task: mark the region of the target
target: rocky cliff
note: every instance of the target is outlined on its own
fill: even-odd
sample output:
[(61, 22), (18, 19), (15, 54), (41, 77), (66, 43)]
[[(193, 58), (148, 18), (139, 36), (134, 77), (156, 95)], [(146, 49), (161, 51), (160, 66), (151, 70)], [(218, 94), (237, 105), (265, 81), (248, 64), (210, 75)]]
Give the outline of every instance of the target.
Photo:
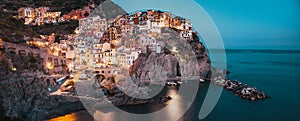
[(140, 54), (133, 64), (129, 69), (129, 73), (131, 77), (143, 80), (154, 80), (156, 79), (181, 77), (188, 78), (196, 77), (204, 79), (208, 75), (204, 75), (210, 70), (211, 66), (208, 54), (205, 48), (199, 40), (198, 36), (194, 33), (193, 40), (187, 39), (183, 39), (176, 36), (178, 33), (175, 31), (168, 29), (164, 29), (165, 32), (171, 33), (171, 37), (158, 40), (163, 49), (161, 53), (157, 53), (153, 51), (147, 52), (149, 53), (144, 53)]
[(55, 96), (50, 96), (47, 90), (49, 85), (44, 81), (40, 78), (32, 76), (21, 76), (8, 79), (2, 79), (0, 83), (0, 93), (1, 97), (6, 97), (1, 100), (2, 102), (2, 108), (4, 111), (5, 116), (10, 117), (9, 119), (20, 120), (20, 119), (24, 120), (37, 121), (43, 120), (46, 118), (50, 118), (54, 116), (64, 115), (66, 113), (70, 113), (84, 108), (79, 100), (79, 99), (71, 97)]
[(139, 55), (139, 56), (135, 61), (132, 67), (131, 66), (130, 73), (131, 77), (140, 79), (145, 80), (151, 80), (157, 76), (158, 76), (164, 73), (165, 71), (165, 76), (167, 76), (169, 78), (174, 78), (181, 75), (180, 73), (180, 69), (178, 59), (174, 56), (170, 54), (164, 54), (166, 53), (160, 54), (158, 54), (154, 52), (150, 52), (148, 53), (143, 53)]

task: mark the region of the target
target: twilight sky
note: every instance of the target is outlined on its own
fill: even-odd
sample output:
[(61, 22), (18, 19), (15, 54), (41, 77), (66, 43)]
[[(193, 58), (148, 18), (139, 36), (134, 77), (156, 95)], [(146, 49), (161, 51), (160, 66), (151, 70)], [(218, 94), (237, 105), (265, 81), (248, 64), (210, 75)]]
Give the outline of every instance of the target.
[(211, 17), (215, 23), (223, 39), (226, 48), (241, 48), (245, 49), (249, 48), (254, 49), (300, 49), (300, 0), (194, 0), (198, 3), (206, 10)]
[[(232, 49), (295, 49), (300, 50), (300, 0), (195, 0), (210, 16), (214, 22), (220, 33), (224, 43), (225, 48)], [(160, 8), (178, 8), (179, 13), (181, 9), (183, 10), (188, 8), (191, 6), (184, 5), (181, 0), (172, 0), (172, 5), (167, 5), (163, 4), (164, 2), (159, 3), (151, 2), (153, 0), (142, 0), (138, 2), (133, 1), (129, 0), (112, 0), (116, 3), (122, 7), (127, 8), (139, 8), (135, 6), (150, 6)], [(191, 11), (196, 17), (197, 15), (197, 11)], [(152, 9), (150, 8), (143, 8), (146, 9)], [(187, 2), (190, 0), (184, 0)]]

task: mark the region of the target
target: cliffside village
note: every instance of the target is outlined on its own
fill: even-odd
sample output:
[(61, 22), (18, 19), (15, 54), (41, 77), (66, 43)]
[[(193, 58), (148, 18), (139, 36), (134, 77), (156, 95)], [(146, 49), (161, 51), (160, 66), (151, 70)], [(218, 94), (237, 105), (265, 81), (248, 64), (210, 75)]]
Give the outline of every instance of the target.
[[(180, 17), (174, 16), (170, 13), (166, 12), (151, 10), (142, 12), (138, 12), (132, 15), (120, 15), (113, 19), (108, 20), (99, 16), (74, 18), (74, 16), (70, 19), (79, 19), (79, 27), (74, 32), (75, 34), (66, 35), (68, 39), (66, 40), (62, 40), (58, 43), (55, 42), (55, 33), (48, 35), (40, 35), (42, 38), (35, 38), (26, 41), (28, 45), (31, 45), (47, 49), (49, 54), (66, 59), (69, 70), (76, 72), (82, 69), (89, 70), (94, 73), (98, 73), (109, 76), (119, 73), (122, 69), (128, 69), (133, 63), (140, 53), (145, 53), (149, 50), (157, 53), (161, 53), (161, 47), (157, 40), (160, 39), (168, 38), (171, 34), (162, 32), (162, 28), (173, 28), (177, 30), (182, 38), (192, 39), (193, 32), (190, 20), (184, 19)], [(25, 18), (25, 24), (32, 24), (41, 25), (45, 22), (57, 22), (67, 20), (68, 17), (64, 16), (60, 17), (60, 12), (45, 12), (49, 9), (46, 6), (34, 9), (26, 8), (21, 8), (18, 13), (25, 13), (25, 15), (19, 14), (19, 18)], [(57, 66), (56, 62), (49, 61), (46, 65), (49, 70), (53, 69)], [(88, 78), (86, 73), (80, 75), (80, 78), (84, 79)], [(32, 11), (39, 12), (33, 16)]]
[(89, 4), (81, 9), (72, 10), (72, 11), (67, 14), (63, 15), (62, 16), (62, 12), (58, 11), (54, 11), (52, 10), (48, 7), (39, 7), (35, 8), (29, 7), (22, 7), (18, 9), (18, 19), (24, 19), (24, 24), (27, 25), (39, 26), (45, 24), (57, 24), (63, 22), (65, 22), (71, 20), (76, 20), (87, 17), (95, 7), (95, 3), (91, 0)]
[[(81, 10), (76, 10), (81, 12), (74, 11), (69, 14), (62, 16), (60, 12), (47, 12), (48, 8), (46, 7), (34, 8), (36, 9), (26, 8), (20, 8), (19, 13), (19, 18), (25, 18), (25, 24), (38, 25), (42, 25), (49, 22), (52, 23), (70, 19), (79, 19), (79, 27), (73, 31), (75, 34), (64, 35), (66, 39), (61, 40), (58, 42), (55, 41), (56, 37), (55, 32), (48, 35), (40, 35), (40, 38), (36, 38), (24, 37), (24, 39), (29, 46), (34, 46), (35, 49), (25, 46), (11, 43), (0, 40), (0, 49), (8, 52), (12, 52), (25, 55), (30, 53), (34, 55), (40, 55), (47, 62), (44, 62), (45, 67), (48, 71), (57, 70), (53, 73), (47, 73), (51, 76), (60, 72), (65, 71), (63, 67), (67, 66), (68, 72), (72, 72), (70, 75), (79, 76), (79, 80), (89, 80), (88, 73), (99, 74), (109, 77), (113, 75), (123, 74), (123, 69), (127, 70), (131, 66), (141, 53), (147, 53), (150, 51), (154, 52), (158, 54), (162, 53), (164, 49), (160, 42), (162, 41), (166, 41), (171, 38), (171, 34), (164, 31), (166, 28), (170, 28), (178, 32), (178, 36), (185, 39), (192, 40), (194, 34), (190, 20), (175, 16), (168, 12), (149, 10), (135, 13), (132, 15), (120, 15), (113, 19), (106, 19), (99, 16), (87, 17), (85, 16), (88, 8)], [(219, 85), (239, 96), (245, 99), (254, 100), (265, 99), (270, 97), (253, 87), (248, 86), (237, 81), (231, 81), (220, 76), (211, 80), (214, 84)], [(55, 81), (63, 84), (62, 80), (66, 80), (67, 76)], [(15, 72), (16, 68), (12, 65), (11, 70)], [(2, 60), (2, 51), (0, 51), (0, 60)], [(177, 50), (169, 50), (173, 52)]]

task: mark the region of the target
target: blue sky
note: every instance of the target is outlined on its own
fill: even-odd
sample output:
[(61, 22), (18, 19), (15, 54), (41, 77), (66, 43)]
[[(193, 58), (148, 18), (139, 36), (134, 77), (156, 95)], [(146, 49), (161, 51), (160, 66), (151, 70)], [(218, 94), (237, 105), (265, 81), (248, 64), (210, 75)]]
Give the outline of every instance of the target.
[[(225, 48), (232, 49), (300, 49), (300, 0), (195, 0), (209, 15), (212, 19), (219, 31), (224, 42)], [(188, 2), (190, 0), (173, 0), (168, 4), (162, 1), (160, 2), (153, 2), (153, 0), (143, 0), (139, 1), (127, 0), (112, 0), (126, 10), (132, 10), (137, 9), (143, 7), (151, 6), (151, 8), (144, 8), (142, 9), (161, 8), (165, 8), (170, 10), (177, 9), (174, 11), (169, 12), (185, 13), (183, 11), (189, 8), (189, 5), (185, 5), (182, 1)], [(193, 11), (188, 13), (188, 14), (192, 13), (193, 16), (197, 16), (201, 17), (198, 11)], [(194, 25), (199, 22), (192, 19)]]
[(245, 49), (249, 48), (256, 49), (300, 49), (300, 0), (194, 0), (198, 3), (204, 8), (211, 17), (215, 23), (223, 39), (226, 48), (241, 48)]

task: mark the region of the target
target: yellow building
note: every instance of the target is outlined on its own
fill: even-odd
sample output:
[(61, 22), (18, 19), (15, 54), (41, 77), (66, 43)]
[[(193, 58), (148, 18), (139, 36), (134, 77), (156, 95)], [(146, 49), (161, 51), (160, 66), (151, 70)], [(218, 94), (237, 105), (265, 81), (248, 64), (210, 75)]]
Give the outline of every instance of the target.
[(117, 56), (117, 65), (121, 66), (123, 68), (127, 68), (126, 59), (126, 54), (124, 53), (118, 53)]
[[(23, 12), (25, 13), (20, 13), (25, 15), (23, 16), (25, 17), (34, 19), (33, 18), (35, 17), (34, 10), (33, 8), (29, 7), (25, 8), (22, 8), (20, 9), (21, 11), (19, 12)], [(22, 9), (23, 9), (25, 10), (23, 11)], [(20, 15), (20, 14), (19, 14), (19, 15)]]
[(34, 14), (34, 9), (29, 7), (22, 7), (18, 9), (18, 17), (19, 19), (26, 18), (34, 18), (35, 17)]

